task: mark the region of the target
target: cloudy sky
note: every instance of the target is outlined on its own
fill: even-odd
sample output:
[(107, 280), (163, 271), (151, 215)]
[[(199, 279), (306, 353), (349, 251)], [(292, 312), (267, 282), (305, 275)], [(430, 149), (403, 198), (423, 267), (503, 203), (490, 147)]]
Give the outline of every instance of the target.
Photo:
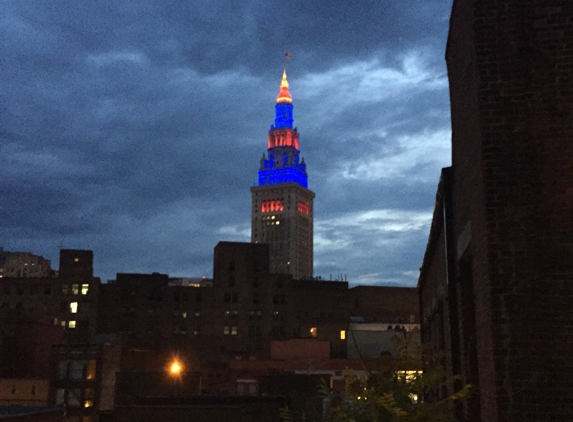
[(309, 176), (309, 188), (315, 192), (315, 275), (337, 278), (343, 273), (352, 284), (416, 284), (428, 235), (440, 168), (450, 164), (450, 129), (448, 88), (444, 57), (451, 0), (363, 0), (359, 1), (111, 0), (3, 0), (0, 27), (0, 246), (9, 251), (27, 251), (47, 257), (57, 267), (59, 248), (93, 249), (95, 274), (105, 280), (114, 278), (116, 272), (161, 272), (176, 276), (212, 276), (212, 250), (219, 240), (250, 241), (250, 186), (256, 181), (260, 157), (266, 149), (267, 130), (274, 119), (274, 104), (287, 51), (293, 55), (287, 68), (301, 148)]

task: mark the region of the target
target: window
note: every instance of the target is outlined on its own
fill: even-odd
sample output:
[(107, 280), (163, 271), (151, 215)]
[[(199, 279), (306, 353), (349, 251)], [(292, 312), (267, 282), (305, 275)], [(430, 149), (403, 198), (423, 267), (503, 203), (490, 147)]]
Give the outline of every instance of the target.
[(82, 284), (81, 287), (81, 294), (83, 295), (87, 295), (89, 290), (89, 284)]
[(76, 327), (76, 321), (68, 321), (68, 328), (73, 329), (77, 328)]
[(58, 363), (58, 379), (61, 380), (65, 380), (68, 375), (68, 362), (67, 360), (63, 360), (59, 362)]
[(84, 373), (86, 366), (86, 361), (72, 361), (70, 367), (70, 379), (73, 380), (80, 380), (84, 379)]
[(183, 318), (187, 318), (187, 312), (182, 312), (181, 315)]
[(253, 295), (253, 304), (259, 304), (259, 294), (258, 292), (254, 292)]
[(224, 294), (224, 303), (230, 303), (231, 299), (231, 294), (227, 292), (225, 293)]
[(72, 294), (77, 295), (79, 294), (79, 284), (73, 284), (72, 287)]
[(231, 329), (231, 334), (232, 336), (236, 336), (238, 332), (237, 330), (237, 326), (232, 326)]
[(64, 403), (64, 398), (65, 390), (62, 388), (60, 388), (56, 390), (56, 395), (55, 400), (56, 404), (60, 404), (60, 405)]
[(95, 379), (96, 375), (96, 360), (90, 360), (87, 362), (86, 369), (86, 374), (85, 378), (88, 379)]
[(63, 286), (62, 284), (62, 294), (66, 295), (67, 293), (68, 295), (68, 288), (69, 286), (64, 284)]
[(68, 406), (73, 407), (78, 407), (80, 406), (81, 396), (81, 389), (77, 388), (72, 389), (68, 390), (68, 398), (67, 402)]
[(341, 330), (340, 333), (340, 338), (341, 340), (345, 340), (346, 338), (346, 332), (345, 330)]
[(310, 334), (312, 338), (316, 338), (317, 336), (317, 327), (311, 327), (310, 330)]
[(229, 335), (230, 333), (230, 327), (228, 326), (224, 326), (223, 329), (223, 334), (225, 335)]
[(233, 288), (231, 287), (235, 287), (236, 284), (235, 279), (235, 278), (232, 274), (229, 278), (228, 287)]
[(84, 392), (84, 407), (86, 408), (91, 407), (93, 406), (94, 390), (91, 388), (87, 388)]
[(72, 313), (77, 313), (78, 311), (78, 302), (71, 302), (69, 305), (69, 312)]
[(77, 257), (75, 257), (74, 260), (74, 262), (79, 262), (79, 258)]

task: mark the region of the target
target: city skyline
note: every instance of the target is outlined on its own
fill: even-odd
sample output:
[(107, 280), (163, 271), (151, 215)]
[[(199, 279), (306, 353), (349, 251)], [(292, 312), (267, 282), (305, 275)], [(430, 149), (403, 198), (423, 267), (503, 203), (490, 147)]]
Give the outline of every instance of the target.
[(9, 251), (29, 251), (57, 262), (59, 248), (94, 250), (94, 274), (108, 281), (118, 272), (160, 272), (175, 276), (211, 276), (213, 247), (220, 241), (250, 241), (250, 187), (256, 182), (260, 157), (266, 145), (286, 52), (292, 55), (287, 70), (295, 108), (294, 125), (300, 131), (300, 148), (307, 164), (309, 187), (316, 193), (314, 219), (315, 275), (325, 278), (344, 276), (353, 284), (415, 285), (427, 240), (440, 169), (450, 164), (450, 132), (448, 90), (444, 54), (451, 2), (435, 0), (420, 5), (412, 1), (368, 2), (354, 6), (296, 2), (290, 3), (176, 2), (169, 5), (152, 1), (101, 5), (78, 1), (73, 8), (59, 2), (27, 4), (8, 2), (0, 30), (4, 39), (5, 63), (1, 70), (0, 147), (4, 163), (0, 170), (0, 246)]

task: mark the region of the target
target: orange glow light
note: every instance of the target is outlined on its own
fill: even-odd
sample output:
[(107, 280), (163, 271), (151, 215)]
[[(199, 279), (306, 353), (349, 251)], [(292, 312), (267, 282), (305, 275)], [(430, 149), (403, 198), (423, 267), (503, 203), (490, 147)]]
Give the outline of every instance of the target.
[(286, 70), (284, 70), (280, 87), (280, 91), (277, 97), (277, 103), (292, 103), (292, 99), (291, 95), (289, 91), (289, 85), (287, 79)]
[(169, 372), (173, 375), (179, 375), (182, 369), (182, 368), (181, 364), (177, 361), (173, 361), (169, 368)]

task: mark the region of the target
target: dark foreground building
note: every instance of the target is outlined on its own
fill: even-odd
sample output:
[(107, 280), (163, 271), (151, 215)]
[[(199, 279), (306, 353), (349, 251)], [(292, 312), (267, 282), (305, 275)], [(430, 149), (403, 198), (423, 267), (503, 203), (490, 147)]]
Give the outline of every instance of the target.
[(432, 227), (419, 282), (423, 339), (434, 348), (446, 350), (446, 363), (451, 373), (461, 373), (474, 387), (474, 396), (456, 411), (459, 420), (480, 421), (573, 421), (573, 352), (573, 125), (573, 3), (566, 0), (524, 0), (492, 1), (454, 0), (446, 57), (449, 72), (452, 117), (452, 167), (443, 171), (438, 192)]

